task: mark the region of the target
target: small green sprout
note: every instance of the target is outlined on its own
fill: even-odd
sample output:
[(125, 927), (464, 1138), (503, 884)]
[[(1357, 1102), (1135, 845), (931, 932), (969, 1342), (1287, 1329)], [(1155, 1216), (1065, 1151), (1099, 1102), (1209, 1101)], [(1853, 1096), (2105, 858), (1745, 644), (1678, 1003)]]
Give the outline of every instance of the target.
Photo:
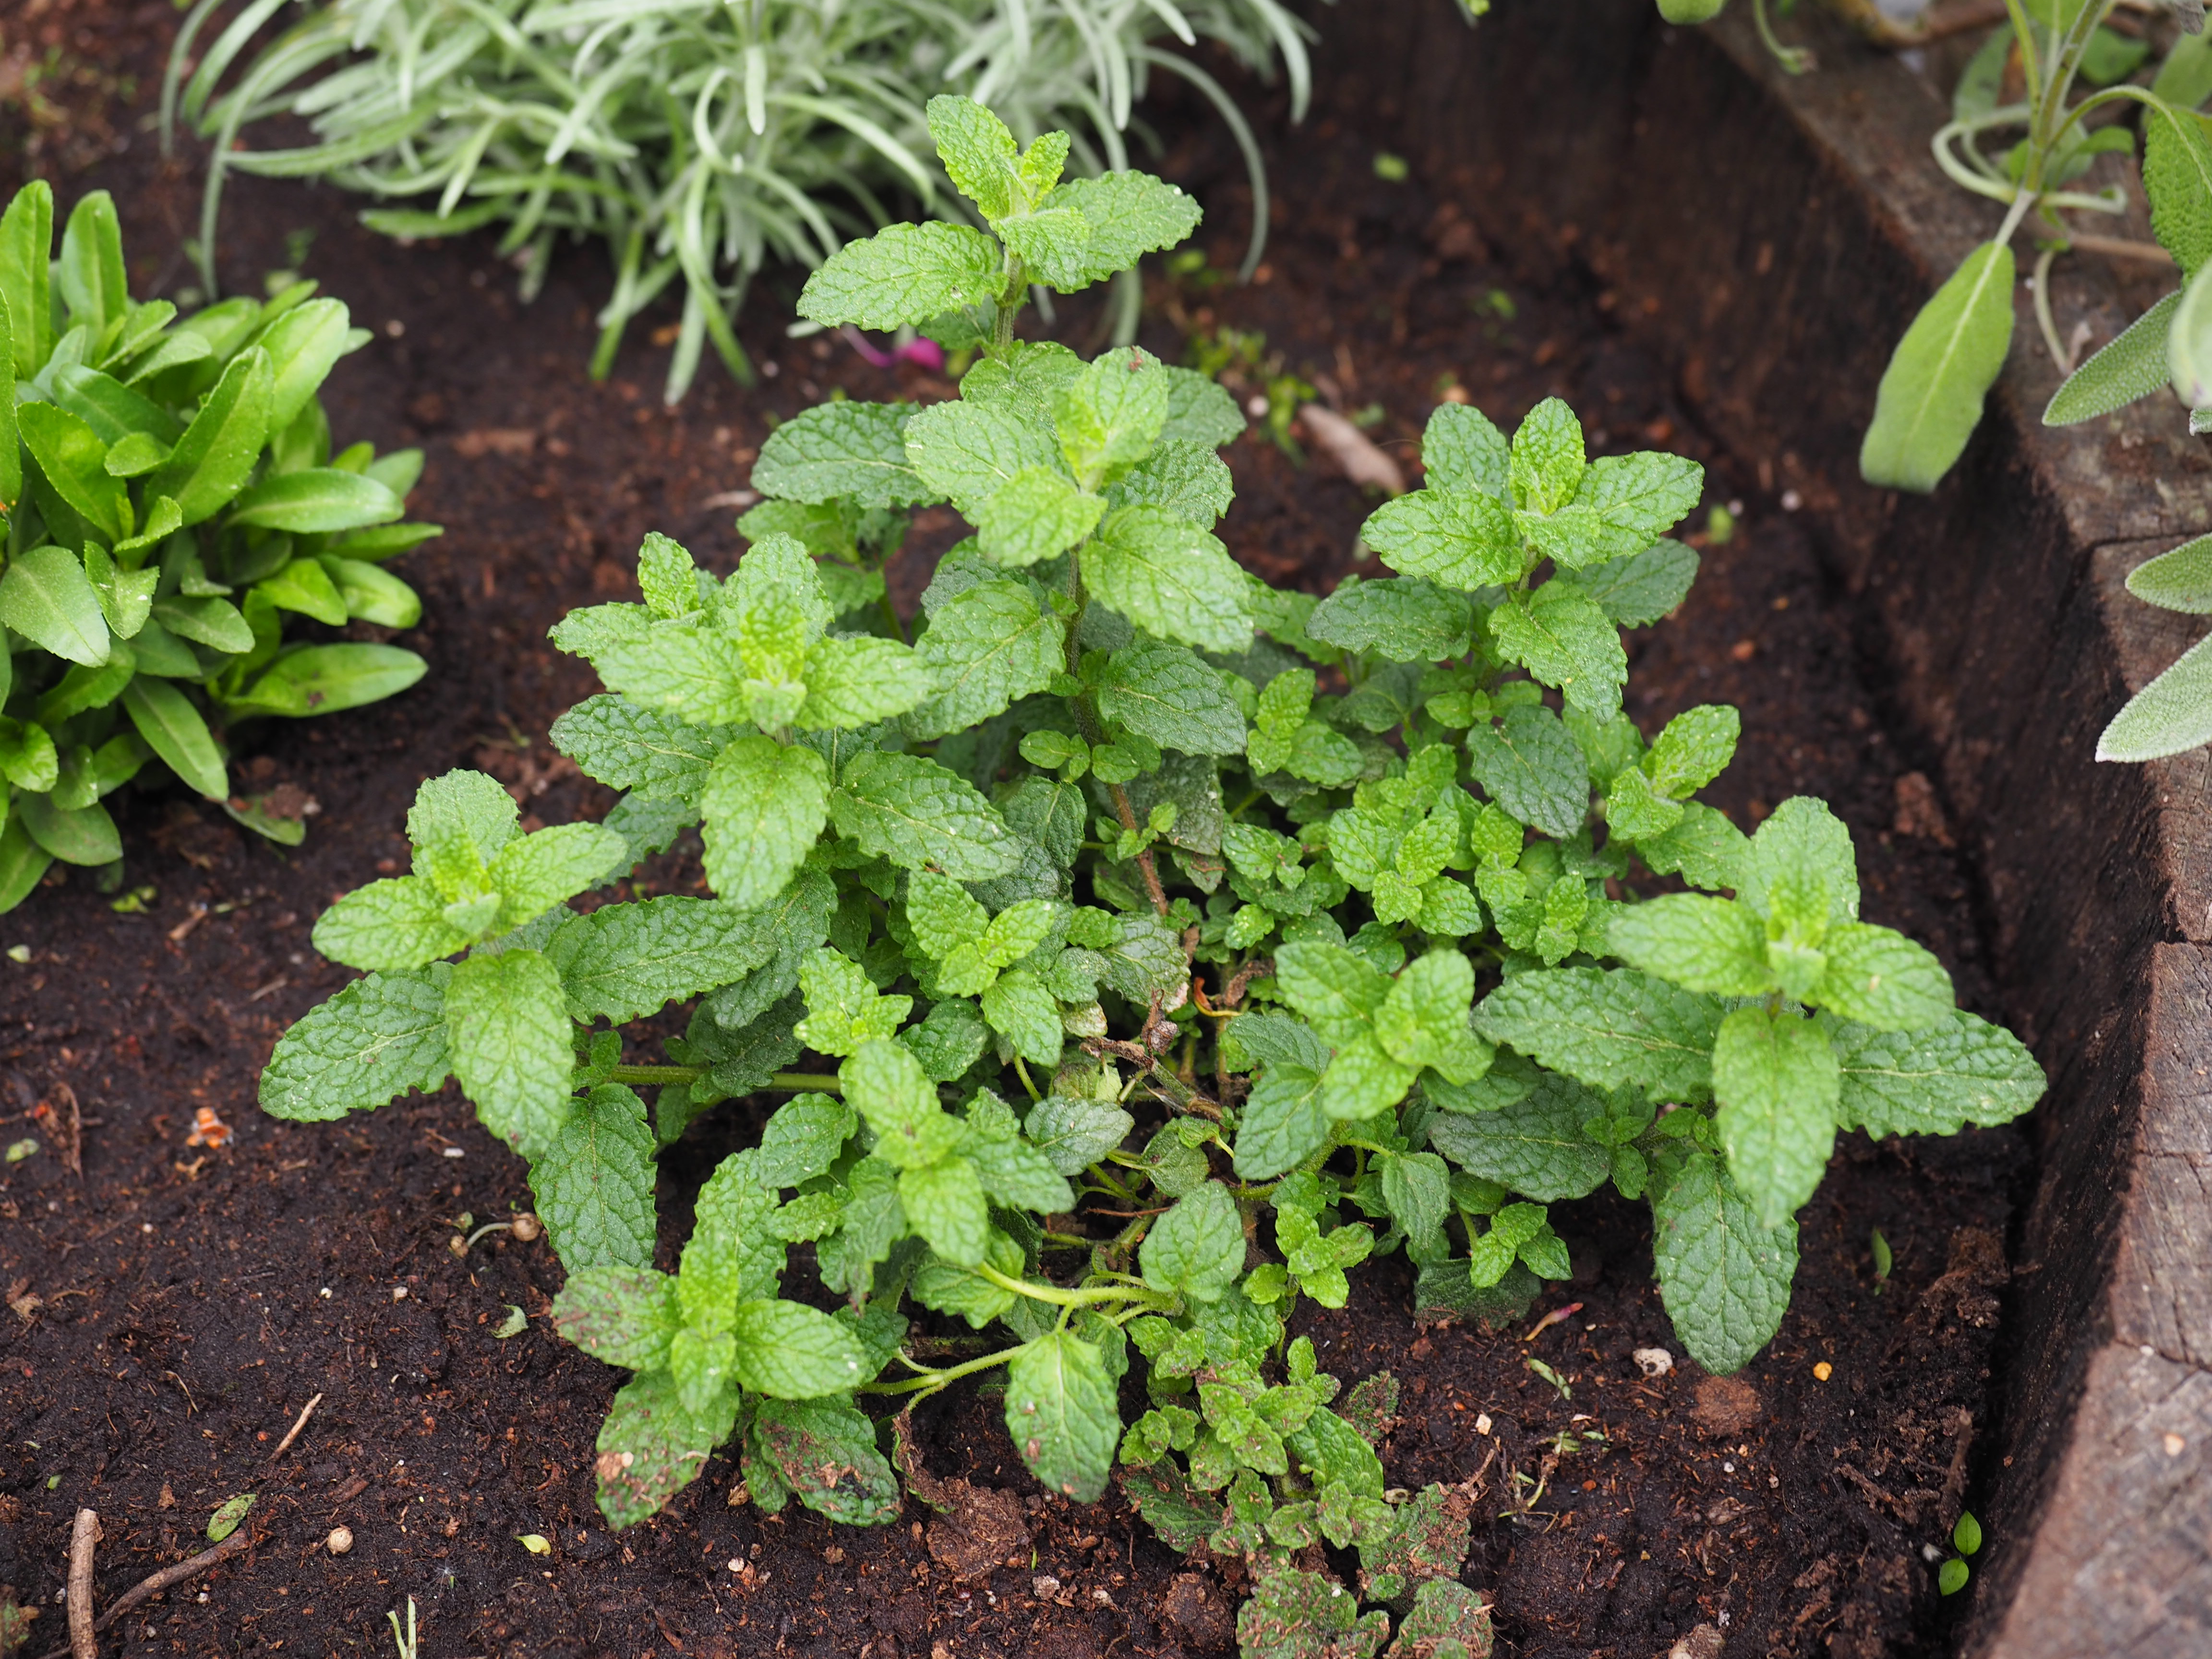
[(1378, 152), (1373, 159), (1373, 170), (1376, 177), (1389, 182), (1403, 182), (1409, 177), (1410, 168), (1405, 158), (1389, 152)]
[(1875, 1294), (1879, 1295), (1885, 1289), (1894, 1263), (1892, 1249), (1882, 1232), (1878, 1228), (1872, 1231), (1871, 1247), (1875, 1283)]
[(397, 1611), (386, 1613), (398, 1652), (398, 1659), (419, 1659), (419, 1640), (416, 1629), (416, 1607), (413, 1598), (410, 1596), (407, 1602), (407, 1618), (404, 1633)]

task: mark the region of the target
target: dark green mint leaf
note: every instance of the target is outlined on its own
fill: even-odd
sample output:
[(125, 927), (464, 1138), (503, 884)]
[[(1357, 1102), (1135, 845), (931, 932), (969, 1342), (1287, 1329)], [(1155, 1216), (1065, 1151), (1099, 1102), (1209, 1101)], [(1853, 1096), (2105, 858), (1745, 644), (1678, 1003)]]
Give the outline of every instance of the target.
[(1440, 404), (1429, 416), (1420, 450), (1428, 488), (1432, 489), (1469, 490), (1504, 500), (1508, 487), (1510, 452), (1507, 440), (1483, 413), (1469, 404)]
[(530, 1177), (536, 1210), (564, 1267), (571, 1272), (605, 1267), (643, 1269), (651, 1267), (656, 1231), (653, 1201), (655, 1138), (647, 1126), (643, 1103), (627, 1087), (605, 1084), (577, 1103), (544, 1152), (532, 1164)]
[(1226, 1187), (1208, 1180), (1179, 1200), (1148, 1231), (1139, 1249), (1145, 1281), (1156, 1290), (1174, 1292), (1203, 1303), (1216, 1300), (1243, 1273), (1246, 1254), (1246, 1243), (1242, 1217)]
[(1169, 365), (1161, 371), (1167, 377), (1170, 394), (1168, 416), (1160, 437), (1163, 446), (1190, 441), (1214, 450), (1243, 435), (1248, 422), (1226, 389), (1194, 370)]
[(1253, 623), (1243, 574), (1218, 539), (1188, 520), (1158, 507), (1134, 504), (1109, 514), (1084, 554), (1084, 577), (1098, 599), (1157, 637), (1223, 653), (1242, 650), (1250, 643)]
[(1771, 1339), (1786, 1311), (1798, 1257), (1796, 1223), (1790, 1219), (1770, 1230), (1759, 1223), (1751, 1204), (1716, 1158), (1693, 1151), (1679, 1170), (1654, 1196), (1654, 1255), (1663, 1302), (1690, 1354), (1709, 1370), (1724, 1374), (1741, 1369)]
[(731, 1425), (721, 1422), (702, 1423), (684, 1408), (672, 1372), (657, 1370), (636, 1373), (619, 1391), (597, 1437), (598, 1505), (611, 1526), (618, 1529), (649, 1518), (696, 1478)]
[(1589, 810), (1589, 779), (1587, 762), (1556, 714), (1542, 706), (1522, 706), (1508, 708), (1500, 725), (1480, 725), (1471, 730), (1467, 739), (1474, 775), (1489, 794), (1512, 817), (1560, 840), (1571, 837), (1581, 828)]
[(827, 1172), (857, 1127), (857, 1117), (851, 1105), (824, 1094), (809, 1093), (794, 1096), (771, 1115), (762, 1134), (758, 1170), (762, 1179), (780, 1188), (797, 1187), (804, 1182)]
[(846, 764), (829, 806), (841, 834), (858, 842), (866, 851), (910, 870), (933, 866), (958, 881), (975, 881), (1012, 873), (1021, 866), (1017, 839), (982, 795), (944, 767), (919, 757), (870, 750), (858, 754)]
[(1352, 651), (1373, 651), (1394, 661), (1429, 663), (1465, 654), (1469, 647), (1472, 610), (1465, 595), (1416, 576), (1355, 582), (1349, 579), (1315, 609), (1305, 627), (1311, 637)]
[(1525, 971), (1507, 980), (1482, 1001), (1475, 1022), (1484, 1035), (1593, 1086), (1607, 1089), (1634, 1084), (1655, 1099), (1697, 1104), (1711, 1096), (1711, 1053), (1723, 1013), (1723, 1004), (1632, 970), (1564, 969)]
[(1954, 1133), (1965, 1124), (1993, 1125), (2010, 1121), (2032, 1108), (2045, 1090), (2045, 1074), (2024, 1044), (2007, 1031), (1965, 1012), (1954, 1010), (1932, 1029), (1902, 1034), (1847, 1022), (1832, 1023), (1829, 1034), (1841, 1073), (1837, 1120), (1842, 1127), (1863, 1129), (1875, 1139), (1893, 1133)]
[(1749, 848), (1749, 840), (1717, 811), (1694, 802), (1684, 804), (1682, 818), (1673, 828), (1658, 835), (1636, 837), (1636, 850), (1648, 866), (1656, 874), (1680, 873), (1689, 884), (1710, 890), (1735, 888), (1738, 884), (1741, 860)]
[(602, 1267), (571, 1270), (565, 1284), (554, 1300), (552, 1316), (556, 1329), (566, 1340), (606, 1364), (642, 1371), (666, 1365), (671, 1337), (682, 1327), (672, 1278), (648, 1268)]
[(666, 895), (635, 903), (606, 906), (591, 915), (570, 916), (558, 925), (545, 947), (546, 956), (561, 975), (571, 1017), (586, 1023), (602, 1018), (618, 1024), (648, 1016), (667, 1005), (732, 982), (769, 960), (778, 943), (762, 928), (759, 915), (720, 902)]
[(1934, 955), (1909, 939), (1889, 929), (1861, 923), (1844, 923), (1831, 927), (1821, 943), (1827, 963), (1813, 999), (1843, 1018), (1893, 1031), (1916, 1032), (1945, 1025), (1954, 1008), (1954, 994), (1949, 975)]
[(1056, 1330), (1032, 1340), (1017, 1353), (1009, 1368), (1006, 1399), (1006, 1421), (1015, 1446), (1031, 1472), (1051, 1492), (1079, 1503), (1094, 1503), (1103, 1491), (1121, 1431), (1115, 1389), (1103, 1366), (1098, 1347), (1065, 1330)]
[(1657, 622), (1682, 603), (1694, 580), (1699, 563), (1698, 552), (1678, 542), (1662, 539), (1632, 556), (1613, 559), (1584, 570), (1556, 574), (1553, 582), (1571, 582), (1595, 600), (1612, 621), (1621, 626), (1641, 627)]
[(1566, 1078), (1543, 1073), (1533, 1091), (1516, 1102), (1474, 1115), (1449, 1110), (1430, 1120), (1429, 1142), (1461, 1168), (1543, 1202), (1583, 1196), (1602, 1184), (1612, 1170), (1610, 1149), (1590, 1139), (1583, 1131), (1583, 1123), (1606, 1115), (1606, 1097)]
[(295, 1121), (327, 1121), (357, 1109), (372, 1109), (414, 1089), (434, 1093), (450, 1073), (443, 1005), (453, 969), (439, 963), (424, 969), (370, 975), (349, 985), (296, 1021), (278, 1041), (259, 1081), (259, 1104), (273, 1116)]
[(874, 1424), (847, 1398), (835, 1397), (762, 1402), (745, 1436), (743, 1468), (745, 1478), (757, 1495), (767, 1486), (759, 1474), (769, 1472), (775, 1486), (836, 1523), (850, 1525), (885, 1525), (896, 1519), (901, 1500), (896, 1476), (876, 1447)]
[(1245, 723), (1243, 713), (1224, 687), (1221, 672), (1209, 666), (1187, 647), (1140, 637), (1110, 655), (1097, 688), (1100, 714), (1163, 746), (1193, 755), (1233, 755), (1244, 751)]
[(1503, 657), (1525, 665), (1537, 680), (1561, 690), (1570, 705), (1605, 720), (1618, 713), (1627, 674), (1626, 657), (1614, 624), (1594, 599), (1570, 583), (1546, 582), (1524, 604), (1510, 599), (1490, 611), (1487, 624)]

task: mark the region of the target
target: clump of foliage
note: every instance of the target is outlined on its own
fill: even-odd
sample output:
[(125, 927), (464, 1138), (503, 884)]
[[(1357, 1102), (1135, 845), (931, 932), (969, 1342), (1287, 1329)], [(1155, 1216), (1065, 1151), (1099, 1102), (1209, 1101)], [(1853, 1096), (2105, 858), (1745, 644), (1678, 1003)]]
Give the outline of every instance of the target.
[[(2018, 0), (1963, 70), (1953, 95), (1952, 119), (1935, 137), (1935, 157), (1954, 185), (2007, 206), (1997, 235), (1972, 250), (1911, 323), (1886, 371), (1860, 458), (1863, 477), (1879, 486), (1929, 492), (1961, 455), (2009, 350), (2014, 319), (2014, 234), (2029, 226), (2039, 248), (2032, 280), (2036, 319), (2051, 358), (2066, 379), (2045, 409), (2045, 424), (2064, 427), (2099, 418), (2170, 386), (2188, 410), (2191, 433), (2212, 432), (2212, 142), (2199, 111), (2212, 94), (2212, 37), (2205, 36), (2203, 0), (2170, 0), (2181, 31), (2145, 86), (2129, 78), (2150, 72), (2151, 41), (2108, 27), (2119, 0)], [(2082, 238), (2065, 214), (2125, 214), (2130, 197), (2117, 184), (2092, 192), (2079, 183), (2102, 156), (2136, 155), (2156, 240), (2178, 265), (2183, 283), (2077, 368), (2075, 349), (2062, 338), (2051, 295), (2054, 261)], [(2212, 641), (2194, 647), (2129, 702), (2100, 737), (2100, 760), (2143, 762), (2212, 742)], [(2149, 562), (2129, 578), (2130, 591), (2155, 606), (2196, 615), (2212, 611), (2212, 539), (2198, 538)], [(1721, 9), (1717, 0), (1660, 0), (1662, 12), (1697, 11), (1675, 21), (1702, 21)], [(2022, 96), (2005, 96), (2016, 76)]]
[[(1078, 168), (1091, 174), (1127, 167), (1124, 131), (1155, 70), (1186, 80), (1215, 106), (1243, 150), (1256, 205), (1248, 276), (1265, 240), (1268, 203), (1257, 143), (1232, 99), (1182, 48), (1218, 46), (1254, 73), (1285, 68), (1297, 112), (1307, 102), (1309, 28), (1277, 0), (1065, 0), (1048, 7), (989, 0), (556, 0), (484, 8), (443, 0), (327, 0), (249, 57), (246, 50), (285, 0), (248, 0), (194, 63), (192, 55), (227, 0), (199, 0), (173, 49), (162, 106), (213, 141), (200, 234), (204, 273), (211, 289), (220, 192), (227, 172), (326, 179), (391, 203), (362, 216), (372, 227), (399, 237), (441, 236), (496, 224), (532, 295), (560, 235), (604, 241), (617, 270), (592, 369), (604, 376), (629, 323), (679, 279), (685, 300), (666, 385), (671, 403), (690, 386), (708, 342), (742, 382), (752, 373), (730, 325), (763, 262), (817, 265), (848, 238), (887, 223), (902, 198), (958, 218), (966, 212), (933, 163), (922, 103), (929, 89), (958, 90), (994, 106), (1024, 134), (1067, 126)], [(237, 143), (256, 123), (281, 113), (305, 118), (316, 141), (301, 148), (247, 150)], [(1139, 291), (1127, 285), (1120, 317), (1133, 331)]]
[[(1212, 530), (1232, 494), (1218, 451), (1244, 423), (1218, 386), (1127, 347), (1089, 361), (1013, 331), (1030, 283), (1079, 289), (1188, 234), (1198, 215), (1179, 191), (1138, 173), (1060, 183), (1064, 134), (1021, 145), (982, 106), (940, 98), (930, 112), (944, 162), (989, 227), (902, 226), (842, 250), (810, 282), (801, 308), (823, 324), (917, 325), (981, 351), (956, 400), (927, 407), (833, 401), (783, 423), (761, 453), (744, 558), (720, 578), (658, 535), (641, 552), (642, 601), (576, 611), (554, 631), (609, 688), (562, 716), (553, 739), (590, 775), (626, 792), (609, 821), (517, 835), (514, 805), (489, 779), (462, 772), (425, 784), (409, 822), (415, 871), (348, 896), (316, 927), (325, 953), (370, 971), (287, 1033), (263, 1080), (268, 1110), (326, 1119), (458, 1076), (485, 1124), (528, 1158), (539, 1211), (570, 1274), (555, 1316), (572, 1340), (631, 1373), (599, 1439), (601, 1508), (618, 1525), (650, 1515), (733, 1440), (755, 1499), (882, 1521), (898, 1497), (862, 1401), (917, 1396), (1003, 1368), (1007, 1429), (1018, 1455), (1051, 1491), (1090, 1502), (1115, 1470), (1162, 1534), (1249, 1555), (1261, 1588), (1245, 1617), (1253, 1652), (1374, 1651), (1389, 1621), (1287, 1559), (1319, 1538), (1360, 1548), (1367, 1599), (1409, 1611), (1400, 1642), (1486, 1643), (1483, 1610), (1454, 1586), (1466, 1515), (1437, 1492), (1393, 1502), (1369, 1441), (1389, 1402), (1371, 1382), (1345, 1402), (1285, 1325), (1299, 1297), (1340, 1309), (1364, 1259), (1401, 1248), (1419, 1265), (1423, 1305), (1504, 1317), (1571, 1267), (1547, 1206), (1606, 1185), (1652, 1205), (1661, 1291), (1685, 1346), (1712, 1370), (1741, 1367), (1773, 1335), (1789, 1302), (1797, 1227), (1839, 1131), (1943, 1133), (2026, 1111), (2044, 1081), (2015, 1039), (1955, 1007), (1944, 969), (1902, 935), (1862, 921), (1850, 836), (1817, 800), (1787, 801), (1750, 837), (1693, 797), (1731, 757), (1735, 711), (1691, 708), (1649, 740), (1623, 713), (1623, 628), (1655, 623), (1684, 599), (1698, 557), (1663, 533), (1698, 502), (1700, 469), (1664, 453), (1587, 459), (1576, 417), (1552, 399), (1507, 438), (1471, 406), (1438, 408), (1425, 439), (1425, 487), (1381, 507), (1363, 533), (1395, 576), (1346, 583), (1326, 600), (1273, 590), (1237, 567)], [(708, 1182), (674, 1273), (656, 1269), (653, 1156), (702, 1111), (763, 1091), (790, 1096)], [(881, 605), (880, 556), (912, 508), (949, 501), (975, 531), (939, 560), (915, 640)], [(696, 823), (713, 896), (566, 904)], [(938, 1367), (908, 1345), (909, 1306), (1004, 1334), (981, 1356)], [(621, 1025), (696, 998), (664, 1062), (626, 1060)], [(1139, 1359), (1152, 1407), (1125, 1428), (1116, 1385)], [(1697, 890), (1628, 897), (1637, 866)]]
[(374, 643), (286, 644), (285, 613), (404, 629), (419, 620), (420, 600), (382, 564), (440, 532), (398, 521), (422, 464), (417, 450), (378, 457), (366, 442), (336, 453), (317, 391), (338, 357), (368, 342), (342, 303), (296, 282), (263, 302), (237, 298), (183, 316), (170, 301), (130, 299), (116, 209), (106, 191), (87, 194), (71, 212), (53, 259), (53, 197), (42, 181), (20, 190), (0, 218), (0, 356), (15, 390), (0, 403), (0, 912), (21, 902), (53, 861), (108, 867), (123, 855), (104, 798), (155, 763), (261, 833), (296, 844), (303, 825), (231, 799), (224, 744), (209, 721), (332, 713), (391, 696), (418, 680), (426, 665), (413, 652)]

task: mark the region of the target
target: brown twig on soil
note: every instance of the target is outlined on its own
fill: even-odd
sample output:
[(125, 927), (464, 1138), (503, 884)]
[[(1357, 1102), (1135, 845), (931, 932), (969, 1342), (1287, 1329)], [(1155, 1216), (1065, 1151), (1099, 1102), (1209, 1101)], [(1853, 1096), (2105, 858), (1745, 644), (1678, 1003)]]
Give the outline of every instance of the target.
[(82, 1118), (78, 1098), (67, 1081), (57, 1081), (56, 1090), (67, 1110), (66, 1125), (61, 1128), (61, 1160), (66, 1169), (82, 1182), (83, 1177), (82, 1166)]
[(325, 1396), (319, 1391), (307, 1403), (291, 1427), (271, 1454), (270, 1460), (272, 1463), (282, 1457), (297, 1438)]
[[(117, 1620), (157, 1593), (201, 1573), (246, 1548), (252, 1540), (250, 1532), (242, 1528), (229, 1538), (192, 1558), (153, 1573), (116, 1600), (99, 1619), (88, 1626), (85, 1642), (80, 1649), (76, 1634), (75, 1601), (71, 1599), (71, 1646), (51, 1650), (40, 1659), (78, 1659), (95, 1653), (90, 1638), (95, 1632), (106, 1631)], [(89, 1553), (88, 1550), (86, 1592), (88, 1609), (89, 1605)], [(75, 1584), (75, 1569), (72, 1562), (71, 1585)], [(88, 1510), (80, 1516), (92, 1515)]]
[(79, 1509), (73, 1524), (65, 1594), (70, 1659), (98, 1659), (92, 1607), (94, 1554), (101, 1533), (98, 1515), (91, 1509)]

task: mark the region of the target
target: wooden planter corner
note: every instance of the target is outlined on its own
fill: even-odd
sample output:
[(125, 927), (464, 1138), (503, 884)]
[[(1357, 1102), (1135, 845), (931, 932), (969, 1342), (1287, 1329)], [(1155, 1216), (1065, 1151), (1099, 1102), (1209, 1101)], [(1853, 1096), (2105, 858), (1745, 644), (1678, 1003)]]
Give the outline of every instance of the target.
[[(2007, 1018), (2030, 1041), (2052, 1082), (2032, 1125), (2039, 1178), (2021, 1230), (1984, 1452), (1985, 1548), (1977, 1559), (1961, 1651), (2008, 1659), (2212, 1654), (2212, 769), (2203, 752), (2145, 767), (2097, 765), (2095, 736), (2123, 702), (2204, 629), (2130, 599), (2121, 584), (2133, 565), (2212, 526), (2212, 466), (2166, 398), (2068, 431), (2043, 428), (2039, 416), (2057, 380), (2022, 289), (2011, 361), (1962, 464), (1930, 498), (1898, 497), (1861, 483), (1855, 457), (1887, 353), (1919, 304), (2002, 212), (1949, 186), (1929, 155), (1944, 105), (1906, 66), (1827, 34), (1817, 74), (1784, 76), (1737, 14), (1704, 32), (1666, 28), (1648, 0), (1504, 0), (1473, 31), (1446, 0), (1352, 0), (1308, 10), (1325, 35), (1323, 94), (1346, 124), (1406, 152), (1526, 279), (1583, 263), (1620, 295), (1614, 315), (1676, 367), (1683, 398), (1729, 448), (1805, 498), (1834, 569), (1861, 602), (1897, 708), (1941, 755), (1943, 787), (1984, 880)], [(2061, 264), (2062, 328), (2086, 313), (2101, 343), (2130, 319), (2106, 269), (2086, 257)]]

